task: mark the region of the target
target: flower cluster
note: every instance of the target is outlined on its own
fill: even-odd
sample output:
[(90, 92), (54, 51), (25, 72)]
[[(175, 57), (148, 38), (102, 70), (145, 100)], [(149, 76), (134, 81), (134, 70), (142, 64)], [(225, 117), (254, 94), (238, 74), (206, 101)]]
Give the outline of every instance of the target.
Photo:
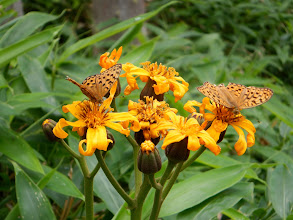
[[(179, 74), (174, 68), (147, 61), (141, 64), (142, 68), (136, 66), (130, 63), (122, 64), (122, 69), (126, 72), (120, 77), (126, 77), (127, 84), (123, 94), (128, 95), (134, 90), (139, 88), (136, 80), (139, 76), (141, 81), (147, 83), (146, 84), (140, 95), (140, 100), (136, 102), (129, 100), (128, 108), (128, 112), (120, 113), (114, 112), (110, 105), (113, 100), (118, 81), (111, 88), (109, 97), (101, 103), (96, 103), (89, 101), (75, 101), (71, 104), (65, 105), (62, 109), (65, 113), (69, 112), (79, 120), (71, 122), (61, 118), (53, 130), (54, 135), (62, 140), (69, 135), (62, 129), (67, 126), (73, 126), (72, 130), (77, 132), (82, 138), (79, 144), (79, 152), (84, 155), (89, 156), (93, 154), (96, 149), (107, 151), (110, 143), (114, 143), (112, 139), (108, 137), (106, 127), (113, 129), (127, 136), (130, 134), (130, 129), (135, 132), (135, 138), (137, 142), (142, 148), (142, 154), (156, 151), (155, 147), (160, 140), (163, 140), (162, 149), (178, 148), (187, 152), (183, 158), (187, 159), (190, 150), (195, 151), (199, 149), (202, 144), (216, 155), (220, 153), (221, 149), (217, 144), (221, 142), (229, 125), (233, 127), (239, 135), (239, 139), (235, 144), (235, 149), (238, 155), (244, 154), (247, 148), (253, 146), (255, 141), (254, 134), (256, 131), (252, 123), (248, 120), (239, 112), (233, 110), (213, 101), (206, 97), (202, 100), (202, 103), (195, 101), (189, 101), (184, 105), (184, 109), (192, 114), (187, 118), (177, 115), (177, 109), (171, 108), (164, 100), (164, 94), (170, 90), (174, 92), (175, 102), (181, 99), (188, 90), (189, 85)], [(111, 54), (107, 52), (100, 56), (100, 60), (99, 65), (103, 68), (102, 71), (110, 68), (117, 63), (122, 53), (122, 46), (117, 50), (113, 50)], [(242, 129), (248, 133), (246, 138)], [(194, 107), (200, 108), (198, 113)], [(132, 125), (128, 128), (129, 123)]]

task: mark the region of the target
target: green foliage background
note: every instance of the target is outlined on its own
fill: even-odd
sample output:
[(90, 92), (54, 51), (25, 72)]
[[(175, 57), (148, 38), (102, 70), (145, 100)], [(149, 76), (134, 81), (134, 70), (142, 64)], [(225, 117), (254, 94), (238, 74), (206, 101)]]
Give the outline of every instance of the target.
[[(181, 115), (188, 116), (183, 107), (187, 100), (200, 100), (204, 97), (195, 89), (207, 80), (215, 84), (232, 82), (261, 87), (265, 86), (274, 89), (274, 96), (269, 102), (259, 107), (243, 111), (244, 115), (253, 122), (256, 128), (256, 144), (240, 157), (236, 155), (233, 147), (238, 138), (233, 129), (228, 129), (224, 141), (220, 144), (222, 151), (218, 157), (207, 151), (190, 167), (179, 175), (179, 182), (175, 185), (163, 206), (161, 213), (162, 219), (216, 219), (217, 213), (222, 213), (222, 219), (292, 219), (293, 193), (292, 189), (293, 181), (293, 140), (292, 136), (293, 120), (292, 72), (293, 62), (292, 51), (293, 5), (291, 0), (187, 0), (175, 2), (155, 0), (148, 3), (146, 14), (108, 26), (100, 24), (105, 29), (95, 34), (89, 30), (89, 19), (84, 12), (89, 1), (43, 1), (37, 0), (24, 2), (26, 12), (24, 16), (16, 18), (14, 11), (6, 9), (14, 0), (1, 0), (0, 33), (0, 162), (1, 180), (0, 219), (15, 219), (20, 214), (25, 219), (33, 219), (62, 219), (64, 210), (69, 209), (66, 219), (81, 219), (84, 215), (82, 175), (75, 162), (60, 144), (49, 142), (42, 133), (41, 124), (44, 119), (51, 118), (57, 121), (61, 117), (74, 121), (72, 116), (62, 113), (61, 105), (85, 99), (77, 87), (64, 80), (67, 75), (80, 82), (88, 76), (99, 72), (98, 59), (102, 52), (123, 46), (123, 54), (119, 62), (130, 62), (136, 65), (147, 60), (174, 67), (186, 81), (190, 82), (190, 91), (176, 104), (172, 93), (166, 94), (166, 99), (171, 107), (176, 107)], [(102, 171), (99, 171), (94, 183), (95, 201), (95, 211), (97, 218), (112, 219), (126, 219), (130, 216), (127, 210), (122, 208), (123, 200), (110, 185)], [(133, 188), (133, 170), (132, 149), (121, 134), (114, 133), (117, 145), (106, 156), (107, 163), (121, 184), (130, 192)], [(129, 96), (120, 96), (117, 101), (119, 111), (127, 111), (128, 99), (137, 100), (141, 91), (135, 91)], [(149, 194), (144, 207), (144, 218), (148, 217), (153, 193)], [(67, 142), (77, 151), (78, 138), (73, 132)], [(88, 161), (93, 167), (97, 162), (95, 158), (89, 156)], [(119, 39), (115, 41), (109, 37), (122, 32)], [(126, 80), (121, 78), (122, 88), (126, 87)], [(66, 201), (73, 201), (72, 206), (68, 208)], [(77, 21), (84, 23), (81, 28), (77, 25)], [(72, 11), (63, 11), (71, 5)], [(146, 29), (147, 35), (143, 34), (142, 27)]]

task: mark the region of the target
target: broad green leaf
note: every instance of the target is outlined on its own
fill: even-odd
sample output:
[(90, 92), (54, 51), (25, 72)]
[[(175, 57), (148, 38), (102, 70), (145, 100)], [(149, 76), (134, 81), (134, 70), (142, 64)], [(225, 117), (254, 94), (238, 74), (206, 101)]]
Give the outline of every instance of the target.
[(169, 194), (166, 198), (163, 204), (160, 214), (161, 217), (172, 215), (194, 206), (198, 204), (216, 194), (234, 185), (241, 180), (244, 176), (247, 170), (251, 165), (242, 164), (240, 165), (235, 165), (227, 167), (216, 169), (199, 174), (192, 177), (184, 181), (178, 183), (173, 186)]
[(293, 128), (293, 109), (286, 105), (280, 101), (279, 97), (275, 97), (273, 96), (270, 101), (264, 104), (263, 106), (270, 111), (282, 121), (286, 124), (292, 128)]
[[(46, 79), (46, 74), (41, 64), (38, 60), (31, 57), (25, 54), (25, 55), (18, 57), (18, 60), (19, 68), (26, 83), (28, 87), (32, 93), (39, 92), (50, 92), (49, 88), (48, 84), (49, 84)], [(48, 97), (44, 100), (49, 104), (55, 106), (59, 105), (55, 99), (54, 97)]]
[[(195, 161), (200, 163), (211, 167), (216, 168), (224, 167), (239, 164), (241, 164), (241, 162), (227, 156), (223, 155), (219, 155), (215, 156), (212, 152), (208, 151), (205, 152)], [(254, 170), (250, 168), (250, 169), (247, 170), (245, 177), (255, 179), (265, 184), (265, 182), (257, 176), (257, 175)]]
[(46, 23), (50, 21), (54, 20), (58, 18), (57, 16), (39, 12), (31, 12), (26, 14), (19, 19), (4, 35), (1, 39), (0, 42), (0, 48), (6, 47), (19, 41), (25, 38), (30, 35), (40, 27)]
[[(47, 184), (45, 186), (50, 189), (54, 191), (65, 195), (70, 196), (84, 200), (84, 196), (83, 195), (73, 183), (70, 179), (61, 173), (57, 171), (55, 171), (52, 176), (49, 180)], [(43, 166), (43, 168), (46, 174), (49, 174), (53, 169), (47, 166)]]
[(281, 218), (285, 219), (290, 213), (292, 209), (293, 201), (293, 193), (292, 189), (293, 181), (293, 166), (292, 164), (288, 164), (288, 166), (282, 165), (277, 166), (274, 170), (269, 173), (268, 178), (268, 191), (270, 200), (276, 212)]
[[(25, 94), (16, 95), (11, 98), (8, 102), (2, 105), (3, 106), (4, 106), (6, 110), (4, 111), (6, 114), (10, 112), (5, 111), (7, 110), (11, 107), (12, 111), (10, 115), (15, 114), (20, 114), (25, 110), (31, 108), (50, 107), (54, 107), (57, 105), (51, 105), (47, 104), (47, 103), (41, 99), (44, 99), (50, 96), (54, 95), (54, 93), (23, 93)], [(1, 109), (0, 111), (1, 113)]]
[(129, 62), (135, 65), (139, 65), (141, 62), (145, 62), (146, 61), (150, 58), (152, 53), (154, 49), (154, 46), (158, 38), (153, 38), (155, 39), (151, 40), (140, 46), (131, 51), (132, 52), (127, 53), (127, 55), (122, 57), (119, 61), (119, 62), (124, 63)]
[(38, 219), (42, 220), (47, 219), (56, 219), (50, 203), (46, 196), (42, 191), (18, 165), (14, 162), (12, 162), (15, 170), (16, 175), (15, 180), (16, 184), (16, 194), (20, 212), (23, 219)]
[(139, 23), (126, 31), (111, 47), (108, 51), (112, 51), (113, 49), (117, 47), (118, 48), (121, 46), (125, 46), (132, 41), (137, 34), (141, 29), (143, 25), (143, 23)]
[(17, 203), (5, 218), (5, 220), (11, 220), (20, 219), (20, 213), (18, 204)]
[(0, 50), (0, 67), (6, 64), (18, 56), (40, 45), (48, 42), (54, 38), (60, 30), (61, 30), (62, 26), (58, 26), (53, 28), (47, 29), (41, 32), (28, 37), (16, 43), (4, 48)]
[(232, 208), (224, 210), (221, 212), (232, 219), (230, 220), (248, 220), (251, 219), (245, 216), (245, 215), (238, 211)]
[(121, 22), (106, 29), (101, 31), (98, 33), (92, 36), (80, 40), (74, 44), (67, 48), (61, 56), (58, 63), (65, 61), (69, 56), (86, 47), (96, 43), (104, 39), (114, 35), (131, 27), (145, 21), (145, 20), (149, 19), (154, 16), (167, 7), (175, 3), (176, 3), (176, 1), (172, 1), (151, 12), (146, 13), (129, 19)]
[(256, 151), (269, 159), (278, 163), (293, 164), (293, 160), (292, 157), (287, 154), (284, 153), (284, 152), (277, 150), (274, 149), (270, 147), (258, 147), (254, 149)]
[(33, 150), (29, 144), (22, 138), (17, 134), (14, 133), (14, 132), (7, 128), (0, 126), (0, 152), (7, 156), (18, 163), (26, 167), (27, 168), (40, 173), (44, 173), (40, 163)]
[(184, 220), (210, 219), (214, 217), (223, 210), (226, 209), (233, 207), (235, 204), (243, 198), (247, 196), (249, 196), (253, 194), (254, 184), (252, 183), (237, 183), (237, 184), (230, 188), (208, 199), (196, 206), (182, 212), (182, 213), (178, 214), (177, 219)]

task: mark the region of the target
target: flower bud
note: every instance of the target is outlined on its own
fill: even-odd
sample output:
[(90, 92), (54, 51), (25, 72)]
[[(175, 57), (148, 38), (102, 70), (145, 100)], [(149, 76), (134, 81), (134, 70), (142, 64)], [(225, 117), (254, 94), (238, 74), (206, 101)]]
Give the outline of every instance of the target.
[(111, 150), (114, 146), (115, 144), (115, 140), (113, 134), (109, 131), (107, 129), (107, 139), (109, 139), (113, 141), (111, 144), (110, 142), (107, 148), (107, 151)]
[[(140, 145), (145, 141), (146, 141), (145, 136), (144, 138), (143, 130), (139, 130), (141, 131), (135, 132), (134, 136), (137, 143)], [(160, 140), (160, 137), (156, 138), (151, 138), (151, 142), (152, 141), (154, 145), (157, 145)]]
[(146, 102), (146, 98), (144, 97), (153, 97), (154, 101), (156, 99), (159, 101), (163, 101), (164, 99), (164, 93), (162, 94), (156, 95), (155, 91), (154, 90), (153, 85), (157, 83), (153, 80), (149, 78), (145, 86), (141, 92), (140, 96), (140, 100), (144, 100), (142, 101)]
[(50, 119), (46, 119), (42, 124), (42, 128), (45, 135), (49, 141), (54, 142), (60, 140), (59, 138), (55, 136), (53, 132), (53, 128), (55, 127), (57, 123), (54, 120)]
[(152, 142), (147, 140), (141, 144), (141, 147), (139, 151), (137, 161), (138, 159), (138, 168), (142, 173), (147, 174), (152, 174), (158, 172), (161, 168), (161, 158), (158, 150)]
[(169, 160), (174, 163), (178, 163), (184, 161), (185, 161), (188, 159), (190, 152), (191, 151), (187, 149), (188, 139), (187, 137), (182, 140), (178, 142), (172, 143), (166, 147), (165, 152), (166, 155), (168, 159)]

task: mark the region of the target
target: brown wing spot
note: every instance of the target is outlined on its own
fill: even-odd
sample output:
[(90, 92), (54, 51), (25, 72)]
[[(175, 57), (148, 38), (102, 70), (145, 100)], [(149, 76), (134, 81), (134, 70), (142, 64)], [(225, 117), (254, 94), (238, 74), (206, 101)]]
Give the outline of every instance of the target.
[(90, 83), (87, 83), (87, 85), (90, 85)]

